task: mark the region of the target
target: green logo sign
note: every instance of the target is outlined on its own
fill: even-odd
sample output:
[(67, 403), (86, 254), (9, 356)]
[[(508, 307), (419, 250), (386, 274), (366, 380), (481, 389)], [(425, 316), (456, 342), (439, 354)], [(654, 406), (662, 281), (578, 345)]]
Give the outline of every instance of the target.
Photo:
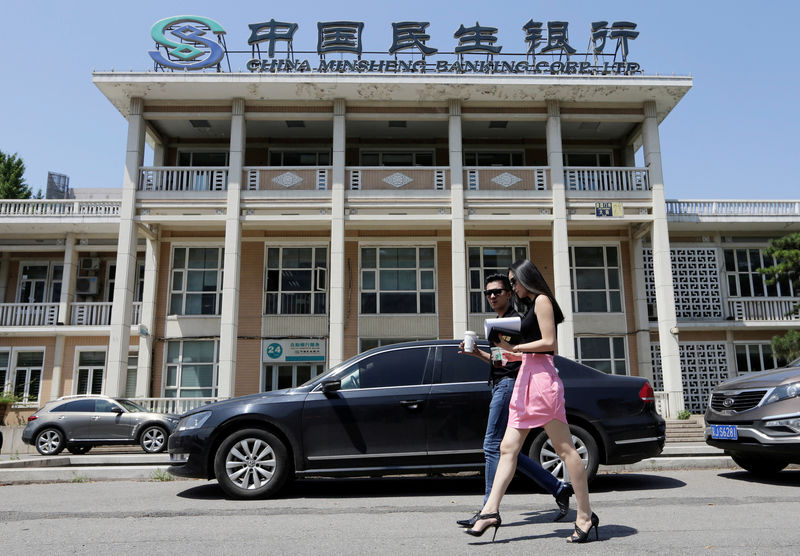
[[(151, 36), (155, 40), (157, 50), (149, 51), (151, 58), (159, 65), (174, 69), (196, 70), (216, 65), (220, 62), (225, 54), (225, 50), (222, 44), (222, 36), (226, 33), (220, 24), (209, 18), (198, 16), (176, 16), (157, 21), (151, 29)], [(166, 55), (162, 53), (161, 46), (166, 51)], [(210, 32), (214, 35), (207, 36)]]

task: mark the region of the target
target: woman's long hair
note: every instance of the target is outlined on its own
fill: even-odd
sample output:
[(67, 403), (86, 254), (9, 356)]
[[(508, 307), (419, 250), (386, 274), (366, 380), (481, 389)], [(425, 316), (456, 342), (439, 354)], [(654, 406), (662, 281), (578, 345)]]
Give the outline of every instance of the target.
[[(514, 274), (516, 280), (527, 290), (532, 293), (544, 295), (548, 297), (552, 303), (554, 314), (554, 321), (556, 325), (564, 321), (564, 316), (551, 290), (536, 265), (527, 259), (522, 259), (513, 263), (509, 268)], [(515, 292), (514, 294), (515, 300), (529, 305), (528, 300), (519, 300)]]

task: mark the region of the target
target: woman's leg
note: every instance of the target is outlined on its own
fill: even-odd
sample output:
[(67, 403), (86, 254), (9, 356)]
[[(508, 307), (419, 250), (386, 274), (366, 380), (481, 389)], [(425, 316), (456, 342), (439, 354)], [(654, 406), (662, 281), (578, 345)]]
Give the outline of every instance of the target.
[(587, 530), (591, 523), (591, 512), (586, 471), (582, 461), (574, 446), (568, 425), (558, 420), (553, 420), (543, 426), (559, 457), (564, 461), (574, 490), (578, 506), (576, 523), (583, 531)]

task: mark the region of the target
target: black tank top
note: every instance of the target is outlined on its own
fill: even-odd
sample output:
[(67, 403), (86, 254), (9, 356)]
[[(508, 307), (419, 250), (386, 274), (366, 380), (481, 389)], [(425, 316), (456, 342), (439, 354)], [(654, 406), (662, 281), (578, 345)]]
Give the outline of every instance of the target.
[[(523, 341), (520, 343), (528, 343), (543, 339), (534, 308), (536, 297), (533, 301), (525, 314), (521, 320), (521, 327), (520, 331)], [(534, 352), (550, 355), (554, 355), (554, 351), (549, 351), (547, 352)]]

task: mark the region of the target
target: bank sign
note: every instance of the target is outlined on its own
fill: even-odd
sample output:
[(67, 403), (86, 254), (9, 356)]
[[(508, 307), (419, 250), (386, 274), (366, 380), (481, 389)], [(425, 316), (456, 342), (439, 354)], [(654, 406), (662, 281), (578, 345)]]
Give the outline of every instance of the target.
[(326, 340), (318, 339), (267, 339), (263, 341), (262, 362), (271, 362), (275, 363), (288, 362), (324, 362), (327, 346)]
[[(256, 73), (415, 73), (466, 74), (630, 75), (642, 73), (640, 64), (628, 60), (631, 43), (638, 37), (637, 24), (629, 21), (595, 21), (585, 33), (570, 34), (569, 23), (564, 21), (528, 21), (520, 26), (527, 48), (524, 53), (502, 53), (503, 46), (498, 43), (497, 28), (476, 23), (468, 26), (462, 24), (454, 31), (452, 42), (445, 36), (432, 37), (428, 32), (429, 21), (404, 21), (392, 23), (391, 34), (387, 33), (385, 51), (367, 50), (362, 40), (365, 23), (357, 21), (330, 21), (317, 23), (315, 51), (294, 50), (294, 40), (299, 28), (298, 23), (273, 20), (249, 24), (248, 50), (228, 50), (223, 25), (209, 18), (198, 16), (176, 16), (157, 21), (150, 31), (156, 50), (148, 51), (157, 71), (194, 70), (230, 68), (230, 55), (248, 55), (247, 70)], [(587, 50), (581, 53), (573, 44), (572, 40), (587, 41)]]

